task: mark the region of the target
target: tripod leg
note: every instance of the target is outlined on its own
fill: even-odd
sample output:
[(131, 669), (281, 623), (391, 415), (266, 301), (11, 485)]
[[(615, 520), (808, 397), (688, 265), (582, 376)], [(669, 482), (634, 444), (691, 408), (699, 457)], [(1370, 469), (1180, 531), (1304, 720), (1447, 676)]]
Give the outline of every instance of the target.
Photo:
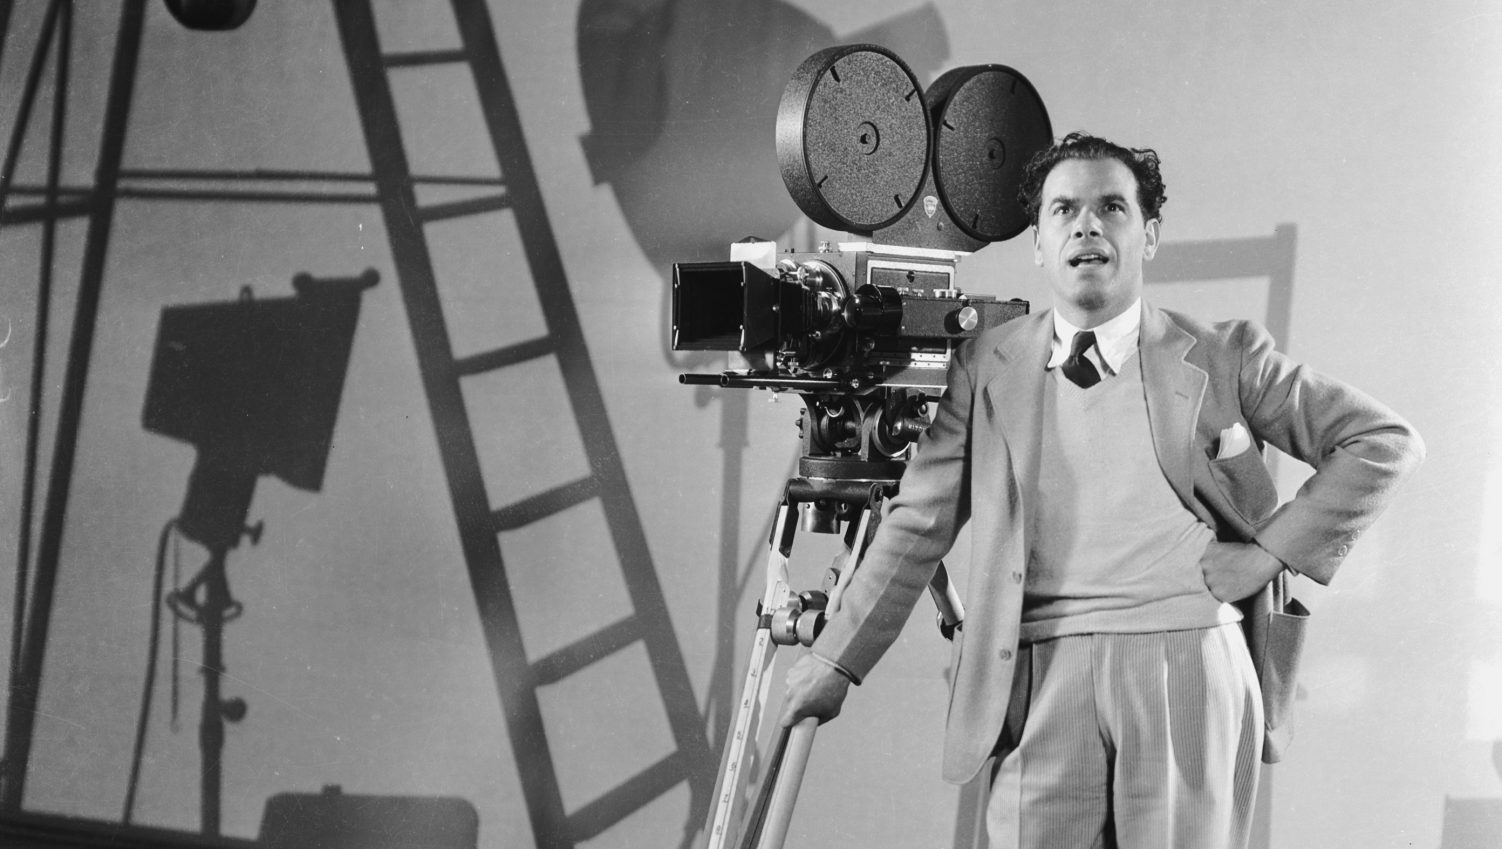
[(811, 750), (818, 723), (817, 718), (808, 718), (801, 721), (789, 731), (787, 745), (777, 769), (776, 785), (766, 815), (757, 849), (782, 849), (790, 823), (803, 776)]
[(788, 527), (790, 507), (785, 503), (780, 505), (770, 547), (767, 568), (767, 582), (761, 602), (761, 612), (734, 722), (731, 728), (724, 759), (714, 798), (714, 806), (708, 828), (707, 849), (724, 849), (732, 837), (733, 827), (745, 794), (746, 771), (758, 732), (760, 716), (770, 685), (769, 672), (775, 650), (769, 627), (770, 613), (785, 604), (792, 594), (788, 584), (788, 564), (785, 533)]
[[(754, 846), (758, 849), (782, 849), (790, 823), (819, 720), (811, 717), (803, 720), (787, 732), (770, 768), (767, 779), (771, 787), (771, 795), (764, 812), (758, 810), (753, 833), (748, 833), (742, 847)], [(830, 592), (827, 611), (831, 615), (838, 610), (840, 597), (863, 556), (865, 543), (876, 508), (874, 503), (869, 502), (862, 511), (858, 528), (850, 538), (851, 542), (844, 567), (835, 586)]]
[(830, 593), (826, 611), (827, 615), (832, 616), (838, 611), (842, 594), (853, 576), (864, 553), (865, 541), (874, 510), (869, 504), (862, 512), (858, 529), (853, 538), (854, 541), (849, 550), (845, 566), (840, 572), (836, 585)]

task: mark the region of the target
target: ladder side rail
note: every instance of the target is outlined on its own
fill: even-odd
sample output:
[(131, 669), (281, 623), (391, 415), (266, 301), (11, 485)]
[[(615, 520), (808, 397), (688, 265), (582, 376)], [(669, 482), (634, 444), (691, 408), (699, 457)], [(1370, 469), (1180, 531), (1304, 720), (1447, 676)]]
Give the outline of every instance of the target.
[(551, 336), (559, 340), (557, 355), (594, 474), (600, 479), (603, 504), (636, 614), (648, 623), (644, 640), (659, 682), (677, 746), (685, 753), (696, 811), (707, 810), (709, 788), (715, 766), (697, 703), (610, 425), (602, 393), (589, 355), (584, 331), (570, 294), (562, 260), (532, 165), (487, 6), (483, 0), (452, 0), (456, 21), (474, 73), (484, 115), (516, 213), (516, 220)]
[[(26, 439), (22, 475), (22, 489), (17, 550), (13, 632), (11, 655), (11, 683), (14, 690), (21, 670), (22, 645), (25, 628), (35, 509), (42, 413), (45, 394), (54, 280), (57, 262), (58, 217), (48, 216), (41, 221), (41, 244), (35, 315), (33, 350), (27, 412)], [(55, 81), (45, 194), (46, 207), (50, 210), (57, 208), (64, 145), (73, 31), (71, 6), (59, 6), (58, 52), (55, 67)]]
[(4, 776), (0, 776), (0, 811), (19, 811), (23, 800), (26, 772), (29, 764), (68, 503), (102, 289), (128, 123), (144, 28), (145, 0), (123, 0), (96, 174), (96, 188), (89, 218), (57, 425), (50, 477), (21, 659), (20, 688), (11, 692), (8, 708)]
[(0, 171), (0, 207), (4, 206), (8, 199), (17, 164), (30, 124), (30, 117), (41, 83), (46, 62), (50, 52), (54, 30), (62, 8), (62, 0), (53, 0), (43, 19), (37, 41), (37, 45), (23, 85), (22, 93)]
[(0, 59), (3, 59), (5, 42), (5, 37), (9, 32), (10, 20), (13, 7), (13, 0), (0, 0)]
[(523, 774), (522, 789), (531, 823), (541, 849), (571, 849), (566, 816), (530, 668), (526, 661), (513, 598), (505, 576), (498, 541), (488, 521), (465, 521), (464, 517), (489, 516), (488, 497), (478, 471), (479, 460), (460, 387), (452, 371), (452, 350), (443, 318), (430, 256), (416, 213), (417, 205), (388, 78), (381, 61), (373, 12), (368, 0), (335, 0), (338, 24), (362, 121), (380, 202), (429, 404), (481, 624), (488, 644), (514, 756)]
[[(28, 597), (37, 456), (39, 441), (40, 395), (44, 382), (48, 306), (50, 302), (50, 280), (55, 258), (51, 241), (56, 231), (56, 218), (44, 215), (40, 220), (45, 228), (38, 285), (36, 331), (28, 413), (13, 602), (12, 638), (9, 655), (9, 692), (19, 692)], [(52, 35), (62, 7), (55, 1), (46, 12), (26, 79), (11, 135), (0, 169), (0, 209), (7, 204), (16, 165), (30, 125), (30, 114), (52, 43)], [(0, 7), (0, 42), (11, 9)], [(56, 205), (55, 187), (52, 183), (45, 206), (49, 211)], [(53, 130), (54, 151), (61, 136), (55, 110)], [(66, 61), (57, 62), (59, 83), (66, 80)], [(54, 173), (55, 161), (49, 161), (49, 178)], [(0, 767), (0, 783), (4, 782), (3, 767)], [(61, 104), (63, 98), (59, 95), (53, 99)]]

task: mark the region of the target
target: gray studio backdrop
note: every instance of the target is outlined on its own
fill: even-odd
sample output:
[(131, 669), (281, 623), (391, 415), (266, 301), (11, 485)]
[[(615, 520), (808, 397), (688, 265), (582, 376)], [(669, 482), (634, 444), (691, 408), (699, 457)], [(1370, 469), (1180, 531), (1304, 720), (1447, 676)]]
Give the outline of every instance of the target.
[[(803, 251), (830, 235), (802, 220), (778, 179), (772, 129), (781, 87), (802, 58), (829, 44), (872, 40), (896, 50), (926, 83), (951, 66), (999, 62), (1024, 72), (1046, 101), (1057, 133), (1080, 128), (1161, 152), (1168, 186), (1163, 252), (1148, 297), (1208, 316), (1264, 320), (1292, 356), (1367, 389), (1412, 419), (1429, 443), (1429, 462), (1327, 588), (1297, 585), (1314, 618), (1293, 750), (1270, 774), (1258, 841), (1261, 846), (1480, 847), (1502, 804), (1502, 439), (1499, 157), (1502, 19), (1490, 3), (1002, 2), (998, 0), (591, 0), (551, 3), (479, 3), (377, 2), (264, 2), (239, 30), (206, 34), (179, 27), (161, 3), (84, 3), (50, 26), (72, 40), (62, 110), (53, 49), (28, 87), (48, 2), (11, 3), (0, 63), (0, 138), (31, 110), (0, 225), (0, 618), (19, 675), (6, 716), (8, 754), (24, 748), (23, 788), (5, 812), (198, 834), (204, 817), (202, 623), (179, 619), (176, 638), (156, 594), (192, 581), (206, 554), (192, 539), (158, 543), (183, 506), (199, 447), (142, 425), (163, 308), (294, 297), (293, 277), (351, 278), (373, 268), (380, 281), (363, 293), (321, 478), (313, 486), (259, 473), (245, 519), (263, 530), (229, 550), (224, 564), (237, 615), (223, 627), (222, 697), (245, 701), (245, 718), (227, 724), (215, 800), (224, 837), (272, 841), (277, 804), (316, 801), (328, 786), (394, 822), (470, 811), (482, 848), (550, 845), (533, 830), (561, 812), (584, 846), (694, 845), (750, 643), (769, 520), (797, 449), (797, 396), (680, 386), (678, 373), (721, 364), (666, 349), (671, 263), (726, 258), (729, 242), (755, 234)], [(895, 649), (817, 740), (789, 845), (967, 847), (965, 797), (938, 779), (948, 654), (925, 605)], [(962, 289), (1047, 304), (1026, 237), (980, 250), (959, 265)], [(382, 70), (370, 51), (436, 56), (461, 44), (496, 47), (474, 65)], [(51, 127), (62, 116), (57, 201), (81, 200), (103, 179), (115, 193), (79, 213), (47, 213)], [(118, 99), (121, 32), (139, 24), (130, 100)], [(814, 585), (829, 551), (799, 538), (794, 581)], [(492, 118), (510, 108), (521, 126), (499, 152)], [(1279, 482), (1289, 496), (1304, 472), (1283, 461)], [(157, 622), (151, 712), (140, 726)], [(389, 159), (388, 127), (399, 126), (404, 164)], [(484, 504), (499, 512), (486, 533), (471, 533)], [(31, 601), (46, 590), (46, 628)]]

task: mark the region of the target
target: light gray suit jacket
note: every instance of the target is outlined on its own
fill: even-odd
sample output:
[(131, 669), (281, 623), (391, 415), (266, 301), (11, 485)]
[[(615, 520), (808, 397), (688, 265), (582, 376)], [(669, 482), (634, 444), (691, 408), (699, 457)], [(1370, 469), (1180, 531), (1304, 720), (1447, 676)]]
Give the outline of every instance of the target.
[[(1005, 323), (960, 346), (951, 364), (945, 392), (840, 606), (812, 648), (862, 680), (893, 641), (964, 523), (974, 518), (964, 629), (955, 639), (944, 761), (944, 778), (959, 784), (975, 776), (992, 752), (1004, 723), (1016, 655), (1029, 547), (1026, 516), (1037, 481), (1043, 395), (1053, 327), (1050, 310)], [(1423, 458), (1424, 445), (1410, 425), (1371, 397), (1299, 365), (1277, 352), (1267, 331), (1250, 322), (1206, 323), (1144, 304), (1139, 347), (1150, 424), (1159, 465), (1184, 504), (1226, 541), (1255, 541), (1297, 572), (1327, 584), (1356, 540), (1388, 503), (1397, 483)], [(1258, 450), (1215, 461), (1220, 432), (1238, 421), (1253, 435), (1256, 450), (1268, 443), (1316, 468), (1290, 502), (1279, 506), (1276, 487)], [(1275, 656), (1297, 651), (1297, 642), (1266, 634), (1268, 593), (1244, 606), (1254, 661), (1268, 645)], [(1292, 684), (1285, 671), (1263, 675), (1264, 700), (1285, 704)], [(1268, 710), (1268, 726), (1282, 725), (1281, 711)]]

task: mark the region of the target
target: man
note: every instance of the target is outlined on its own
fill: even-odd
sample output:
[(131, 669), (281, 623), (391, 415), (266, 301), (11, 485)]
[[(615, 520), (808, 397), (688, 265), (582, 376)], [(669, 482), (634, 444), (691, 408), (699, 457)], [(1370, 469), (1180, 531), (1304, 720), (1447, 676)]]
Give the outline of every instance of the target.
[[(1248, 322), (1205, 323), (1142, 303), (1142, 268), (1159, 246), (1163, 189), (1157, 155), (1076, 132), (1030, 162), (1021, 192), (1033, 224), (1034, 253), (1052, 288), (1054, 308), (1007, 323), (960, 347), (950, 367), (947, 389), (836, 616), (790, 673), (782, 724), (837, 716), (850, 682), (859, 683), (898, 634), (917, 598), (964, 523), (975, 518), (965, 628), (957, 637), (944, 758), (944, 778), (965, 783), (991, 763), (987, 825), (993, 847), (1193, 849), (1246, 845), (1265, 731), (1263, 701), (1235, 602), (1256, 597), (1287, 569), (1324, 584), (1423, 455), (1422, 441), (1406, 422), (1368, 396), (1287, 360), (1262, 328)], [(1316, 468), (1295, 499), (1281, 506), (1259, 450), (1265, 441)]]

